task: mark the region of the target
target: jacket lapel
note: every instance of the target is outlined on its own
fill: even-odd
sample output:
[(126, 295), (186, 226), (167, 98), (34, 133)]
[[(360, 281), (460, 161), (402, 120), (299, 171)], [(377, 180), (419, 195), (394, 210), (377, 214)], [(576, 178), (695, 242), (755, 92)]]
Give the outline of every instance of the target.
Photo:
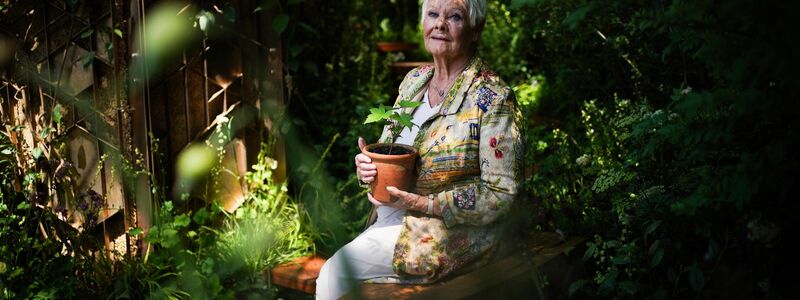
[[(418, 71), (418, 77), (414, 78), (410, 83), (404, 90), (400, 91), (401, 95), (400, 99), (403, 100), (415, 102), (421, 102), (424, 95), (424, 89), (428, 82), (432, 77), (434, 69), (432, 67), (422, 68)], [(412, 115), (416, 108), (405, 108), (401, 111)]]
[(476, 57), (473, 57), (464, 71), (456, 80), (457, 91), (454, 93), (450, 92), (441, 107), (440, 112), (445, 115), (451, 115), (457, 113), (465, 97), (467, 92), (473, 83), (475, 78), (478, 74), (482, 65), (481, 60)]

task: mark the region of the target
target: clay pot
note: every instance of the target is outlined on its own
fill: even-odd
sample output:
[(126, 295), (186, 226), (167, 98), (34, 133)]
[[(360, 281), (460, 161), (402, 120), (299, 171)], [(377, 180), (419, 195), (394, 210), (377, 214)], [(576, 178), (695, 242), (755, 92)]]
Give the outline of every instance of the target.
[[(374, 181), (370, 184), (371, 192), (374, 198), (382, 202), (390, 202), (391, 197), (386, 188), (388, 186), (393, 186), (401, 190), (409, 191), (414, 173), (415, 164), (418, 153), (416, 149), (407, 145), (397, 144), (377, 143), (368, 145), (361, 149), (362, 153), (371, 158), (372, 162), (377, 168), (377, 174)], [(387, 153), (390, 146), (392, 150), (391, 154)]]
[(384, 52), (389, 52), (404, 51), (417, 49), (420, 45), (418, 43), (404, 42), (377, 42), (378, 49)]

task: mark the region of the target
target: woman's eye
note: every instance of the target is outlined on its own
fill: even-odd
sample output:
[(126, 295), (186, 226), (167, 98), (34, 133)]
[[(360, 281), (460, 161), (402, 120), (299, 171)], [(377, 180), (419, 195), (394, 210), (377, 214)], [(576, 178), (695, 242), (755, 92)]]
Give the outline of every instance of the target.
[(452, 15), (449, 18), (454, 21), (461, 21), (461, 19), (462, 19), (460, 15), (456, 14)]
[(440, 15), (439, 14), (434, 12), (430, 12), (429, 11), (428, 16), (432, 18), (436, 18)]

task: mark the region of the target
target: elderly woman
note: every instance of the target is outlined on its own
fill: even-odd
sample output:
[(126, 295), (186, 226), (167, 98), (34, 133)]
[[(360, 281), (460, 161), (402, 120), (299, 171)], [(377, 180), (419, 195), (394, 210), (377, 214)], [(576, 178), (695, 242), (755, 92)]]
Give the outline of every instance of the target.
[[(486, 263), (496, 251), (503, 226), (502, 218), (509, 210), (520, 189), (521, 181), (522, 144), (518, 121), (520, 116), (512, 90), (476, 56), (477, 44), (484, 25), (487, 4), (485, 0), (425, 0), (422, 6), (422, 19), (425, 49), (433, 56), (433, 65), (420, 67), (408, 73), (400, 86), (397, 100), (422, 101), (413, 113), (413, 130), (406, 129), (395, 142), (412, 145), (419, 150), (415, 191), (404, 191), (391, 187), (387, 188), (395, 201), (388, 204), (380, 202), (368, 194), (368, 200), (377, 206), (377, 221), (351, 242), (338, 251), (322, 268), (317, 283), (317, 298), (334, 299), (344, 295), (357, 281), (408, 283), (429, 283), (453, 273), (473, 269)], [(376, 167), (366, 155), (358, 154), (355, 158), (356, 172), (363, 184), (375, 180)], [(381, 141), (392, 142), (388, 129), (384, 128)], [(364, 140), (359, 139), (359, 147), (364, 147)]]

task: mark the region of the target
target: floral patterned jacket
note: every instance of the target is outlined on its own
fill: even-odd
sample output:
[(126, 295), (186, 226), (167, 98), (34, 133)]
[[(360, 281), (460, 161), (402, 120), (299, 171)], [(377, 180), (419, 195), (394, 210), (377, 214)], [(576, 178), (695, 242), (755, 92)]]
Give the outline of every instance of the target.
[[(459, 76), (446, 96), (438, 112), (422, 124), (414, 145), (418, 150), (416, 193), (422, 195), (436, 193), (442, 208), (442, 218), (415, 212), (407, 212), (395, 249), (393, 267), (403, 283), (429, 283), (468, 266), (476, 267), (486, 262), (497, 246), (502, 228), (501, 218), (507, 213), (521, 189), (523, 144), (520, 129), (520, 115), (513, 91), (478, 58), (473, 58)], [(421, 101), (426, 87), (434, 72), (433, 66), (423, 66), (410, 71), (401, 83), (397, 100)], [(380, 141), (391, 142), (388, 128), (384, 128)], [(413, 108), (406, 111), (413, 114)]]

